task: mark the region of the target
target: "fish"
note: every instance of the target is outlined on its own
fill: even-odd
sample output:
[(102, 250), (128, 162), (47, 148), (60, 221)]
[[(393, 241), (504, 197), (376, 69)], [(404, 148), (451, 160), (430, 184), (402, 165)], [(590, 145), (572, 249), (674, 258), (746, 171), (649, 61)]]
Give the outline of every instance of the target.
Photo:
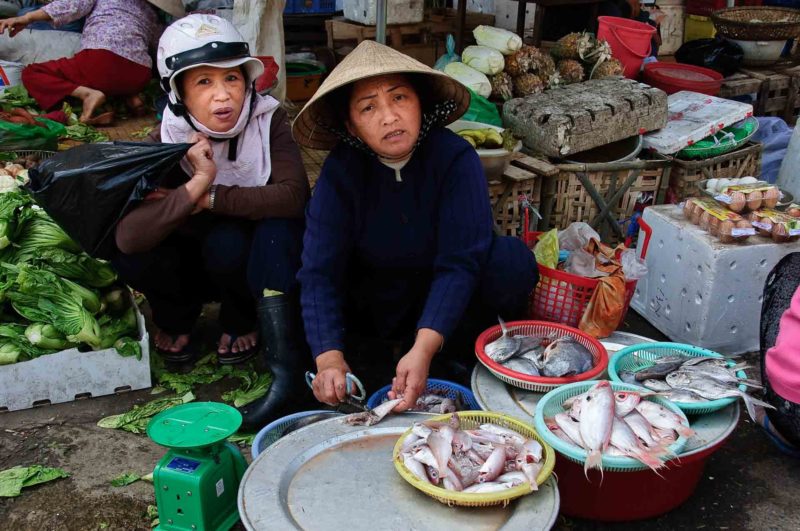
[(729, 384), (736, 387), (740, 384), (759, 389), (763, 388), (760, 382), (744, 378), (739, 378), (735, 373), (724, 367), (708, 364), (703, 364), (685, 367), (675, 373), (683, 373), (687, 372), (694, 373), (698, 373), (712, 378), (722, 383)]
[(385, 402), (370, 410), (360, 413), (353, 414), (348, 416), (345, 421), (347, 424), (355, 426), (372, 426), (378, 423), (394, 409), (403, 400), (401, 397), (396, 399)]
[(435, 485), (439, 484), (441, 480), (441, 472), (433, 466), (429, 465), (424, 465), (428, 476), (431, 483)]
[(638, 380), (636, 378), (634, 373), (630, 371), (619, 371), (618, 375), (623, 382), (631, 384), (638, 384)]
[(437, 462), (437, 470), (441, 472), (446, 469), (451, 456), (453, 452), (452, 443), (453, 433), (451, 428), (449, 432), (443, 428), (431, 434), (427, 439), (427, 443)]
[(413, 457), (411, 453), (402, 453), (401, 455), (403, 463), (412, 473), (416, 477), (421, 480), (425, 482), (430, 483), (430, 479), (429, 479), (425, 469), (424, 465)]
[(579, 446), (583, 446), (580, 444), (578, 444), (567, 435), (559, 426), (556, 422), (548, 420), (546, 423), (547, 428), (555, 435), (562, 440), (570, 444), (575, 444)]
[(651, 470), (656, 471), (664, 466), (663, 462), (643, 447), (637, 436), (628, 424), (614, 415), (612, 423), (612, 428), (609, 442), (614, 447), (623, 452), (624, 454), (637, 460), (648, 466)]
[(518, 433), (510, 429), (489, 423), (487, 423), (480, 425), (480, 431), (488, 432), (500, 436), (506, 444), (523, 444), (526, 439)]
[(583, 441), (580, 431), (580, 425), (579, 421), (571, 417), (565, 413), (558, 413), (553, 418), (557, 425), (573, 443), (585, 449), (586, 447)]
[(583, 469), (588, 479), (588, 470), (592, 468), (599, 468), (602, 474), (602, 452), (608, 447), (612, 429), (614, 416), (614, 405), (615, 401), (611, 387), (608, 381), (602, 380), (596, 384), (582, 401), (581, 414), (579, 421), (581, 439), (585, 445), (588, 455)]
[(740, 397), (745, 403), (746, 408), (752, 420), (756, 421), (755, 405), (776, 409), (773, 405), (766, 403), (751, 396), (736, 387), (730, 387), (702, 373), (694, 373), (682, 371), (668, 375), (668, 383), (674, 387), (691, 391), (709, 400), (715, 400), (728, 397)]
[(439, 468), (439, 464), (438, 460), (429, 446), (425, 446), (418, 449), (412, 455), (414, 459), (423, 464), (435, 468), (438, 472)]
[(412, 431), (412, 432), (407, 435), (404, 439), (401, 448), (401, 452), (406, 452), (419, 442), (424, 440), (419, 436)]
[(418, 411), (430, 413), (445, 414), (455, 412), (459, 410), (455, 400), (452, 399), (445, 395), (433, 392), (435, 393), (426, 393), (418, 398), (413, 411)]
[(471, 438), (468, 433), (458, 430), (454, 435), (452, 441), (454, 452), (459, 453), (467, 452), (468, 450), (472, 448), (473, 442)]
[(486, 483), (494, 481), (503, 471), (504, 464), (506, 460), (506, 453), (504, 448), (499, 447), (494, 449), (492, 453), (482, 466), (479, 472), (478, 481), (480, 483)]
[(501, 363), (509, 359), (517, 354), (521, 345), (521, 339), (517, 337), (510, 335), (505, 323), (498, 315), (498, 319), (502, 332), (501, 336), (497, 339), (487, 344), (484, 348), (485, 353), (495, 362)]
[(615, 407), (615, 415), (622, 418), (635, 409), (636, 405), (641, 401), (643, 396), (647, 396), (653, 393), (640, 393), (628, 391), (614, 391)]
[(550, 343), (544, 350), (544, 363), (540, 372), (543, 376), (550, 377), (561, 377), (580, 374), (589, 370), (593, 367), (594, 359), (590, 351), (585, 347), (579, 343), (571, 336), (565, 336)]
[(646, 379), (639, 383), (649, 389), (659, 392), (667, 392), (673, 390), (672, 386), (663, 380), (653, 379)]
[(529, 481), (526, 475), (521, 471), (513, 471), (505, 473), (498, 477), (496, 481), (500, 483), (511, 483), (515, 486), (525, 483), (528, 483)]
[(650, 379), (662, 379), (670, 373), (680, 368), (688, 358), (684, 356), (679, 356), (669, 356), (658, 358), (652, 362), (653, 365), (639, 370), (634, 373), (635, 379), (639, 382)]
[(502, 363), (502, 365), (513, 371), (532, 376), (541, 376), (541, 373), (535, 363), (524, 357), (515, 357), (509, 359)]
[(543, 352), (542, 345), (544, 338), (536, 336), (518, 335), (520, 336), (514, 336), (520, 339), (520, 346), (515, 356), (521, 357), (527, 355), (531, 355), (536, 356), (536, 352)]
[(281, 433), (281, 437), (305, 427), (320, 421), (332, 418), (330, 413), (316, 413), (302, 418), (291, 424)]
[(688, 403), (696, 403), (707, 402), (707, 399), (688, 389), (679, 389), (671, 388), (668, 390), (659, 392), (658, 394), (673, 402)]
[(695, 432), (690, 427), (683, 424), (683, 418), (672, 411), (652, 401), (642, 401), (635, 407), (653, 427), (664, 429), (671, 429), (686, 437), (691, 437)]
[(510, 483), (488, 482), (486, 483), (480, 483), (472, 485), (464, 489), (463, 492), (468, 493), (486, 493), (497, 492), (512, 488), (514, 485)]
[(460, 479), (451, 468), (445, 466), (444, 473), (442, 479), (444, 486), (447, 490), (462, 491), (464, 487)]
[(628, 424), (628, 425), (647, 448), (656, 448), (660, 446), (660, 437), (653, 427), (647, 420), (638, 410), (634, 409), (625, 416), (622, 420)]

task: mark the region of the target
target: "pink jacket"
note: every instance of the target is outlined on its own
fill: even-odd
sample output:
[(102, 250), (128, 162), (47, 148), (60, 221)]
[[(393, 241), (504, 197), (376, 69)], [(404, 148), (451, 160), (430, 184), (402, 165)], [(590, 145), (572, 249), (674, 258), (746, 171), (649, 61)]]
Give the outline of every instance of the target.
[(780, 321), (779, 330), (775, 346), (766, 352), (766, 371), (770, 385), (779, 396), (793, 403), (800, 403), (800, 288), (794, 294), (789, 308), (784, 313)]

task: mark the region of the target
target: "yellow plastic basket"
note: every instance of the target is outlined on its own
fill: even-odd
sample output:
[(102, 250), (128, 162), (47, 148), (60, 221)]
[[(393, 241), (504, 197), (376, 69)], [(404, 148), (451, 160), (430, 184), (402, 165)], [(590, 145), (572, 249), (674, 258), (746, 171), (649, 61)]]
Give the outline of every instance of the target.
[[(411, 433), (411, 426), (399, 439), (394, 447), (393, 458), (395, 467), (403, 479), (422, 492), (440, 502), (450, 506), (454, 505), (468, 507), (483, 507), (499, 505), (505, 506), (511, 501), (532, 492), (527, 484), (522, 485), (498, 492), (486, 493), (467, 493), (452, 491), (435, 486), (416, 477), (404, 464), (400, 456), (403, 440)], [(503, 414), (481, 411), (463, 411), (458, 413), (462, 429), (477, 429), (481, 424), (492, 423), (513, 430), (523, 436), (534, 439), (543, 446), (543, 466), (536, 479), (537, 485), (541, 485), (551, 476), (555, 463), (555, 451), (539, 435), (533, 427)], [(447, 421), (452, 415), (448, 414), (431, 418), (430, 421)]]

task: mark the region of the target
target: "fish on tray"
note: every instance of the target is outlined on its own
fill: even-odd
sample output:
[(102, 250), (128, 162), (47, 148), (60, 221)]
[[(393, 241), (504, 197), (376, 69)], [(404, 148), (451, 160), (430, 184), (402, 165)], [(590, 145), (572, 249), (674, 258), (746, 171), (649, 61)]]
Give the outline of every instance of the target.
[(543, 447), (534, 439), (528, 439), (515, 431), (496, 424), (487, 423), (470, 430), (462, 429), (458, 415), (453, 413), (447, 422), (428, 421), (414, 424), (411, 431), (403, 440), (398, 458), (412, 474), (422, 481), (450, 490), (471, 493), (485, 493), (496, 492), (527, 484), (531, 491), (537, 490), (536, 478), (542, 467)]
[(591, 369), (594, 365), (594, 358), (589, 350), (571, 336), (558, 337), (546, 336), (512, 335), (513, 330), (509, 330), (503, 320), (498, 317), (502, 333), (499, 338), (487, 344), (484, 349), (487, 355), (494, 361), (514, 371), (533, 376), (558, 377), (578, 375)]
[(649, 365), (635, 372), (621, 371), (620, 376), (623, 381), (643, 386), (674, 402), (685, 403), (699, 403), (729, 397), (736, 397), (742, 399), (751, 418), (755, 421), (755, 406), (774, 407), (751, 396), (746, 392), (739, 389), (739, 384), (756, 389), (762, 389), (760, 382), (736, 375), (738, 371), (750, 368), (745, 362), (732, 365), (732, 359), (706, 356), (695, 357), (676, 355), (659, 358), (652, 361), (648, 361)]
[(656, 472), (664, 466), (664, 460), (670, 456), (668, 446), (675, 442), (679, 435), (690, 437), (694, 432), (684, 421), (682, 417), (656, 403), (644, 399), (656, 393), (638, 393), (634, 391), (613, 391), (608, 381), (600, 381), (588, 391), (567, 400), (561, 405), (566, 411), (544, 420), (546, 425), (554, 435), (564, 441), (587, 451), (587, 459), (584, 465), (585, 474), (594, 467), (602, 472), (602, 456), (621, 456), (634, 458)]

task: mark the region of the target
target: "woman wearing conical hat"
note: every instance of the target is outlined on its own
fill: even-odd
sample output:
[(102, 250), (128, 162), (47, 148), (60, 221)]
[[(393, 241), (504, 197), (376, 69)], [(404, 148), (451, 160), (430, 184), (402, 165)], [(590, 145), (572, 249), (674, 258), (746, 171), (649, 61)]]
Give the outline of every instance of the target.
[[(495, 236), (486, 181), (477, 153), (466, 141), (443, 127), (461, 116), (469, 106), (469, 92), (458, 82), (390, 48), (365, 40), (335, 68), (292, 125), (296, 142), (313, 148), (333, 150), (326, 160), (307, 211), (302, 268), (299, 274), (304, 324), (318, 373), (313, 383), (316, 399), (333, 405), (346, 398), (346, 374), (352, 372), (364, 379), (393, 384), (390, 396), (403, 395), (398, 411), (413, 407), (431, 371), (451, 379), (466, 378), (466, 367), (473, 365), (476, 334), (496, 321), (497, 314), (509, 319), (524, 317), (528, 298), (538, 279), (537, 267), (531, 252), (516, 238)], [(374, 348), (360, 353), (357, 347), (389, 339), (404, 346), (397, 359)]]

